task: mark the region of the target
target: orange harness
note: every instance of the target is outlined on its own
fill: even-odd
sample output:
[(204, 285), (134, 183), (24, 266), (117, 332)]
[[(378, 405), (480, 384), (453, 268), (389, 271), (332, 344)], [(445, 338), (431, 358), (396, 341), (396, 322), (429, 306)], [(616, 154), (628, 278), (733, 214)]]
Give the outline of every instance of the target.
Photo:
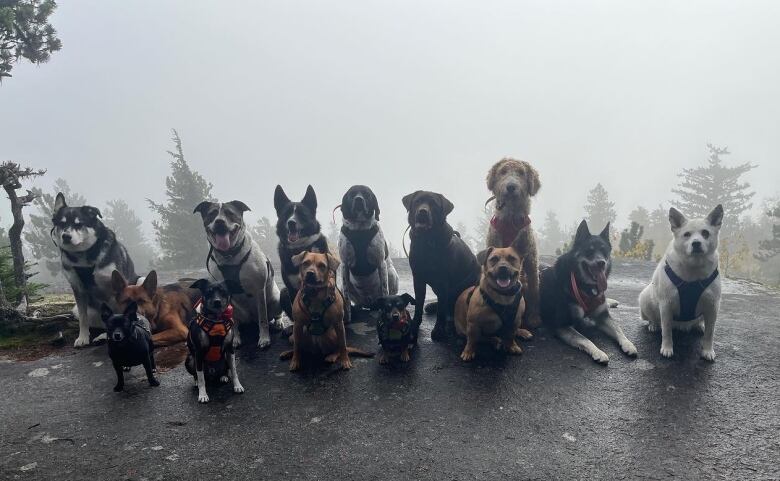
[(230, 305), (225, 309), (218, 319), (214, 320), (206, 318), (200, 311), (199, 307), (202, 307), (202, 299), (196, 303), (195, 307), (197, 314), (194, 322), (206, 333), (209, 338), (209, 348), (204, 359), (209, 362), (216, 362), (222, 360), (224, 340), (234, 326), (233, 313), (233, 307)]

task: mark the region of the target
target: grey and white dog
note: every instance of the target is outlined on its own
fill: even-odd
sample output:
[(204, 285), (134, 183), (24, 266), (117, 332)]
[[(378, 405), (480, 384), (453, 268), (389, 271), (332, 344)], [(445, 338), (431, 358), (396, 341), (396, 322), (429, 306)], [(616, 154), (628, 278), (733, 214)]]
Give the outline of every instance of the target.
[(718, 204), (706, 218), (689, 220), (678, 210), (670, 208), (669, 219), (674, 237), (657, 267), (650, 283), (640, 294), (639, 301), (642, 319), (649, 321), (648, 329), (653, 333), (660, 328), (662, 336), (660, 352), (663, 357), (673, 357), (673, 329), (688, 331), (695, 327), (704, 333), (701, 356), (708, 361), (714, 361), (715, 355), (713, 343), (715, 325), (721, 300), (721, 285), (719, 270), (718, 242), (724, 212), (722, 206)]
[(76, 311), (79, 322), (79, 334), (73, 347), (83, 347), (90, 344), (90, 328), (105, 329), (100, 308), (105, 304), (116, 313), (118, 308), (111, 282), (113, 270), (119, 271), (128, 282), (135, 283), (138, 279), (133, 263), (126, 249), (116, 238), (115, 234), (102, 223), (100, 210), (91, 206), (68, 207), (62, 193), (57, 193), (53, 210), (51, 238), (60, 251), (63, 271), (72, 288), (76, 302)]
[(390, 257), (388, 247), (379, 222), (380, 211), (376, 196), (369, 187), (362, 185), (354, 185), (344, 194), (341, 205), (343, 221), (338, 246), (339, 254), (342, 262), (341, 273), (343, 291), (347, 305), (351, 303), (360, 308), (369, 308), (379, 298), (397, 294), (398, 290), (398, 275)]
[[(243, 213), (250, 210), (242, 201), (235, 200), (227, 203), (203, 201), (194, 209), (194, 213), (201, 213), (207, 239), (211, 247), (207, 259), (207, 270), (217, 281), (224, 280), (231, 281), (239, 287), (233, 298), (235, 312), (234, 317), (240, 323), (248, 323), (257, 322), (259, 327), (258, 347), (263, 350), (270, 346), (270, 324), (279, 329), (285, 329), (290, 323), (282, 313), (280, 302), (280, 291), (274, 281), (274, 272), (270, 262), (257, 243), (252, 239), (244, 221)], [(237, 330), (235, 341), (240, 346), (241, 340)]]

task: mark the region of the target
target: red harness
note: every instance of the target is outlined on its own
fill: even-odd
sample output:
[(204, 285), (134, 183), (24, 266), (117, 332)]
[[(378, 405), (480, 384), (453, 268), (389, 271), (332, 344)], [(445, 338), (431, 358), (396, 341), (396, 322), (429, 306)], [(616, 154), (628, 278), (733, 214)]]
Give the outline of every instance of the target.
[(575, 275), (572, 271), (570, 278), (571, 280), (571, 288), (574, 296), (577, 301), (578, 305), (582, 308), (586, 315), (592, 313), (597, 308), (606, 302), (605, 292), (602, 292), (594, 296), (589, 295), (581, 291), (578, 286)]
[(508, 247), (513, 243), (521, 230), (527, 227), (531, 224), (531, 220), (529, 216), (525, 216), (519, 224), (516, 224), (513, 220), (505, 221), (500, 220), (495, 214), (491, 219), (490, 222), (491, 227), (495, 229), (499, 235), (501, 239), (503, 247)]
[(199, 310), (202, 306), (204, 300), (201, 299), (194, 305), (197, 313), (195, 320), (196, 324), (209, 336), (209, 348), (205, 357), (205, 361), (214, 362), (221, 360), (223, 352), (223, 344), (225, 339), (234, 325), (233, 314), (233, 308), (231, 304), (222, 312), (219, 318), (215, 320), (207, 319)]

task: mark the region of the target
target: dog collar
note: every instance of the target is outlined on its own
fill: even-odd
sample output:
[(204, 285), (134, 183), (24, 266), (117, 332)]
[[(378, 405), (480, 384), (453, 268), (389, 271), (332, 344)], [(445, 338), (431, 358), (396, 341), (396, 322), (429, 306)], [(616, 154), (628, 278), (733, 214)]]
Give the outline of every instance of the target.
[(570, 277), (572, 292), (578, 304), (583, 310), (586, 315), (592, 312), (597, 308), (606, 302), (605, 292), (600, 292), (595, 295), (590, 295), (582, 291), (579, 287), (574, 272), (571, 272)]
[(377, 331), (379, 342), (384, 348), (397, 349), (410, 342), (408, 338), (412, 330), (411, 320), (408, 312), (405, 308), (401, 314), (401, 319), (397, 322), (386, 318), (382, 314), (377, 323)]
[(716, 280), (719, 275), (719, 270), (717, 267), (712, 274), (706, 278), (692, 281), (685, 281), (676, 274), (668, 262), (666, 262), (664, 268), (665, 272), (667, 276), (677, 289), (679, 298), (679, 306), (680, 310), (678, 318), (674, 319), (680, 322), (686, 322), (696, 319), (696, 308), (701, 297), (708, 287)]
[(495, 214), (490, 220), (490, 224), (498, 233), (501, 238), (502, 244), (504, 246), (508, 246), (512, 244), (521, 230), (527, 227), (531, 224), (531, 220), (529, 216), (524, 216), (519, 224), (515, 223), (513, 219), (509, 219), (508, 221), (502, 220)]

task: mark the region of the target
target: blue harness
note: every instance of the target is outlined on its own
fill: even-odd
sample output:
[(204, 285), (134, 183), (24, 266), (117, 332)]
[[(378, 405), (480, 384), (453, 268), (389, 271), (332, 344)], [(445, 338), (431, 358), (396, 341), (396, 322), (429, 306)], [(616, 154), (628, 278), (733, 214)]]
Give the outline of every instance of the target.
[(707, 278), (694, 281), (685, 281), (678, 276), (667, 262), (664, 269), (669, 279), (676, 287), (678, 291), (680, 308), (679, 316), (675, 320), (679, 322), (684, 322), (691, 321), (697, 318), (696, 311), (697, 306), (700, 299), (705, 290), (712, 284), (719, 275), (719, 270), (716, 268), (714, 272)]

